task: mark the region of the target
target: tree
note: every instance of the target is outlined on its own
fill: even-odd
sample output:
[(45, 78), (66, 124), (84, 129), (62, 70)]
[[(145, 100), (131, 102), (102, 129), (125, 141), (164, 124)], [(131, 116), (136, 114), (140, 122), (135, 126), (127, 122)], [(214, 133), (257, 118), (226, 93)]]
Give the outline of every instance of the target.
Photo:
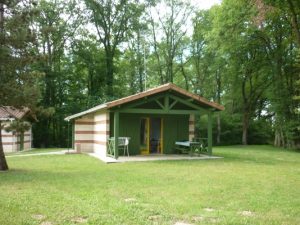
[[(194, 75), (191, 80), (192, 86), (195, 93), (202, 95), (209, 99), (213, 99), (216, 103), (222, 104), (222, 94), (227, 93), (226, 86), (228, 84), (226, 75), (226, 59), (226, 55), (220, 49), (220, 42), (209, 35), (213, 31), (214, 19), (217, 15), (220, 6), (215, 6), (209, 10), (202, 10), (196, 13), (193, 19), (193, 26), (194, 28), (191, 45), (191, 63), (193, 70), (192, 70)], [(216, 144), (221, 144), (221, 113), (216, 114), (217, 126)]]
[(131, 0), (123, 0), (119, 1), (115, 0), (85, 0), (86, 6), (90, 10), (91, 14), (91, 20), (95, 26), (98, 35), (99, 41), (104, 47), (105, 52), (106, 70), (106, 95), (112, 98), (114, 95), (113, 89), (114, 81), (114, 61), (116, 54), (118, 50), (117, 48), (121, 43), (125, 41), (126, 33), (131, 27), (131, 23), (133, 18), (137, 18), (142, 14), (143, 6), (139, 4), (139, 1)]
[(56, 0), (58, 1), (40, 0), (37, 6), (40, 12), (38, 16), (33, 20), (34, 24), (37, 28), (37, 36), (36, 51), (40, 53), (41, 59), (33, 64), (33, 66), (44, 74), (43, 79), (40, 79), (40, 85), (42, 93), (42, 98), (39, 105), (45, 108), (50, 108), (55, 110), (56, 114), (49, 114), (48, 112), (46, 117), (39, 117), (40, 123), (33, 125), (33, 132), (37, 134), (34, 141), (39, 146), (43, 146), (47, 147), (51, 145), (62, 146), (66, 143), (67, 132), (64, 132), (67, 126), (63, 119), (67, 113), (65, 109), (66, 101), (66, 96), (67, 78), (66, 63), (71, 63), (67, 54), (71, 54), (71, 48), (79, 29), (84, 23), (85, 21), (83, 17), (82, 10), (79, 5), (79, 1), (75, 0), (68, 1)]
[(258, 104), (265, 97), (266, 91), (272, 83), (274, 74), (273, 69), (273, 65), (269, 60), (267, 45), (260, 35), (261, 31), (259, 26), (253, 21), (256, 14), (256, 9), (254, 4), (250, 4), (246, 1), (237, 1), (225, 0), (218, 10), (213, 26), (213, 30), (210, 36), (219, 47), (219, 52), (227, 61), (230, 72), (227, 78), (230, 83), (230, 96), (238, 105), (239, 111), (242, 112), (241, 118), (242, 122), (242, 144), (248, 144), (248, 132), (251, 121), (255, 116)]
[(271, 109), (275, 115), (273, 119), (275, 134), (274, 145), (281, 147), (289, 147), (293, 148), (300, 145), (299, 132), (297, 128), (299, 125), (299, 119), (294, 109), (297, 108), (297, 101), (292, 100), (297, 92), (297, 82), (294, 82), (298, 79), (297, 57), (297, 53), (300, 46), (300, 29), (299, 31), (300, 21), (299, 15), (300, 13), (300, 8), (299, 1), (292, 0), (284, 1), (255, 0), (254, 2), (257, 8), (258, 14), (255, 18), (260, 27), (264, 28), (264, 32), (260, 32), (260, 37), (267, 45), (269, 60), (273, 65), (274, 71), (274, 81), (268, 94), (268, 97), (271, 103)]
[(80, 89), (87, 88), (86, 102), (85, 107), (92, 107), (105, 101), (105, 56), (104, 49), (100, 47), (97, 42), (97, 38), (93, 35), (88, 35), (87, 31), (82, 31), (82, 35), (79, 40), (74, 41), (72, 45), (72, 62), (67, 63), (72, 64), (75, 70), (74, 72), (70, 71), (73, 77), (79, 77), (76, 79), (84, 79), (81, 81), (84, 86)]
[[(188, 3), (181, 0), (163, 0), (165, 1), (158, 2), (156, 7), (150, 5), (149, 10), (150, 25), (152, 32), (152, 44), (154, 48), (154, 53), (157, 61), (156, 61), (160, 78), (161, 84), (169, 82), (173, 82), (175, 74), (175, 58), (179, 55), (178, 51), (181, 43), (182, 43), (187, 32), (188, 22), (192, 13), (192, 8)], [(160, 12), (157, 6), (161, 6), (165, 8), (165, 13)], [(156, 11), (156, 14), (153, 16), (151, 11)]]
[[(0, 6), (0, 106), (13, 106), (17, 108), (24, 106), (26, 106), (34, 112), (35, 106), (39, 98), (39, 89), (35, 78), (40, 74), (33, 70), (30, 64), (36, 57), (33, 47), (35, 43), (35, 33), (31, 26), (30, 27), (32, 19), (36, 14), (35, 5), (30, 2), (20, 0), (22, 1), (1, 1)], [(0, 170), (7, 170), (8, 168), (3, 151), (1, 129), (0, 131)], [(1, 120), (0, 122), (0, 128), (2, 128)]]

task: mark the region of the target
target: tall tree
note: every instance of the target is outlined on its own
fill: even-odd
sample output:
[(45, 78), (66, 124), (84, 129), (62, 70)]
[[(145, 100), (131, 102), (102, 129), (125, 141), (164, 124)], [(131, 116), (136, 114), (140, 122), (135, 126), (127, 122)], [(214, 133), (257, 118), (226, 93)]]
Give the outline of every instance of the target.
[[(152, 43), (154, 47), (154, 53), (156, 57), (158, 70), (160, 78), (161, 83), (173, 82), (175, 74), (175, 58), (179, 55), (178, 52), (180, 46), (187, 32), (188, 27), (188, 23), (190, 22), (192, 11), (193, 11), (189, 3), (181, 0), (165, 0), (161, 1), (158, 1), (154, 7), (150, 5), (149, 10), (150, 25), (152, 32)], [(160, 7), (164, 7), (166, 13), (162, 13), (159, 9)]]
[(40, 54), (42, 59), (35, 64), (35, 67), (45, 74), (40, 83), (42, 88), (42, 100), (39, 104), (46, 108), (50, 107), (57, 112), (51, 116), (43, 117), (40, 118), (41, 123), (35, 124), (33, 130), (36, 134), (35, 143), (39, 143), (39, 146), (45, 146), (47, 147), (51, 145), (60, 146), (64, 145), (66, 136), (64, 118), (66, 114), (65, 110), (66, 92), (66, 78), (67, 74), (65, 70), (65, 62), (68, 61), (67, 56), (71, 51), (71, 46), (75, 39), (78, 29), (83, 25), (84, 21), (82, 10), (79, 5), (79, 1), (75, 0), (69, 1), (55, 0), (57, 1), (41, 0), (37, 6), (40, 12), (39, 16), (34, 20), (34, 24), (37, 28), (38, 34), (38, 41), (36, 45), (36, 49)]
[(72, 48), (72, 62), (67, 63), (72, 63), (75, 70), (74, 72), (70, 71), (73, 77), (80, 76), (82, 80), (83, 88), (87, 88), (87, 92), (85, 97), (87, 102), (85, 105), (85, 108), (92, 107), (105, 101), (105, 56), (104, 49), (98, 46), (96, 35), (88, 35), (87, 31), (82, 31), (82, 35), (80, 36), (79, 40), (74, 41)]
[(275, 138), (274, 143), (276, 146), (287, 147), (294, 147), (300, 145), (298, 116), (294, 110), (297, 106), (297, 101), (293, 101), (293, 97), (297, 91), (297, 82), (294, 82), (298, 79), (297, 57), (297, 53), (300, 46), (300, 2), (295, 0), (283, 1), (254, 0), (258, 13), (256, 17), (257, 22), (263, 30), (259, 35), (262, 40), (267, 44), (269, 59), (273, 65), (275, 76), (273, 84), (269, 93), (269, 98), (271, 102), (271, 106), (274, 113), (274, 122)]
[(127, 82), (130, 86), (130, 94), (134, 94), (137, 92), (141, 92), (145, 90), (147, 81), (146, 74), (146, 60), (148, 55), (149, 49), (149, 45), (146, 40), (146, 38), (149, 33), (146, 22), (148, 17), (143, 13), (141, 17), (136, 18), (132, 21), (132, 25), (131, 29), (127, 33), (127, 49), (125, 50), (120, 58), (122, 65), (120, 64), (118, 71), (120, 75), (122, 74), (127, 75)]
[[(219, 7), (215, 6), (209, 10), (202, 10), (196, 13), (195, 17), (193, 19), (193, 23), (194, 29), (192, 38), (191, 51), (192, 57), (191, 63), (193, 70), (194, 75), (191, 80), (192, 85), (195, 92), (206, 97), (215, 101), (221, 104), (221, 99), (222, 93), (225, 93), (225, 85), (223, 85), (224, 79), (226, 79), (224, 75), (226, 70), (226, 62), (224, 53), (219, 51), (220, 43), (214, 41), (214, 38), (210, 38), (209, 34), (213, 28), (213, 20)], [(218, 113), (216, 117), (217, 123), (217, 134), (216, 143), (219, 144), (221, 143), (221, 113)]]
[[(35, 43), (35, 33), (31, 26), (32, 19), (37, 13), (33, 4), (27, 1), (1, 1), (0, 6), (0, 106), (5, 106), (7, 105), (17, 107), (27, 106), (33, 110), (34, 109), (39, 97), (39, 91), (36, 80), (38, 73), (34, 71), (30, 65), (34, 59), (36, 55), (33, 50), (33, 46)], [(2, 127), (1, 120), (0, 121), (0, 170), (7, 170), (8, 168), (3, 151), (1, 131)]]
[(273, 74), (272, 65), (268, 60), (268, 55), (266, 43), (256, 34), (259, 32), (260, 27), (255, 24), (253, 19), (255, 15), (256, 11), (254, 4), (250, 4), (246, 1), (240, 0), (241, 1), (224, 0), (220, 8), (214, 23), (214, 30), (211, 37), (215, 36), (214, 38), (217, 43), (219, 43), (221, 53), (227, 58), (227, 64), (231, 66), (232, 73), (229, 78), (231, 81), (231, 94), (233, 99), (236, 99), (236, 102), (240, 103), (240, 110), (242, 113), (242, 143), (246, 145), (248, 142), (248, 132), (250, 123), (255, 114), (258, 103), (264, 96), (268, 87), (270, 86), (273, 80)]
[(85, 0), (86, 6), (90, 10), (91, 14), (91, 20), (95, 26), (98, 35), (99, 41), (104, 47), (105, 52), (106, 70), (106, 96), (113, 98), (114, 94), (113, 90), (114, 80), (114, 60), (120, 44), (125, 41), (126, 33), (130, 28), (132, 24), (132, 19), (140, 16), (143, 8), (139, 1), (135, 0), (120, 0), (122, 1), (114, 0)]

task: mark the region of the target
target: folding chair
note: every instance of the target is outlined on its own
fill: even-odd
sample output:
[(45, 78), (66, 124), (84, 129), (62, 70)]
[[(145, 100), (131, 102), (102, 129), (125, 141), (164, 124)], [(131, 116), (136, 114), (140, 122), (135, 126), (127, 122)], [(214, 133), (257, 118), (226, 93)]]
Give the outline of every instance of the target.
[(129, 156), (129, 148), (128, 150), (129, 140), (131, 138), (127, 137), (119, 137), (118, 143), (119, 149), (122, 149), (123, 148), (124, 153), (123, 153), (125, 157), (126, 151), (127, 153), (128, 158)]

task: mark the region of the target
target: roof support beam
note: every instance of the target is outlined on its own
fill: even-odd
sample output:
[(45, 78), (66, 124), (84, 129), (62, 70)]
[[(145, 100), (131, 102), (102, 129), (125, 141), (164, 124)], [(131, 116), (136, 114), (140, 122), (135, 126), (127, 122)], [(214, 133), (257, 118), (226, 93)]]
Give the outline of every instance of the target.
[(157, 99), (155, 99), (155, 102), (162, 108), (160, 109), (164, 109), (164, 105)]
[(190, 107), (196, 109), (194, 110), (199, 110), (205, 113), (208, 113), (209, 111), (201, 107), (186, 100), (184, 100), (176, 96), (172, 95), (169, 97), (171, 98), (178, 101), (179, 102)]
[(174, 105), (179, 101), (175, 100), (174, 100), (172, 104), (171, 104), (169, 108), (172, 109)]
[(166, 112), (165, 110), (161, 109), (149, 109), (135, 108), (133, 109), (124, 109), (119, 112), (122, 113), (129, 113), (146, 114), (175, 114), (180, 115), (180, 114), (184, 115), (193, 114), (200, 114), (200, 111), (198, 110), (169, 110)]
[(152, 101), (155, 101), (164, 97), (162, 95), (158, 95), (160, 96), (149, 97), (142, 99), (136, 101), (138, 102), (133, 102), (133, 103), (122, 106), (121, 105), (121, 109), (127, 109), (136, 107)]
[(167, 92), (164, 97), (164, 106), (165, 112), (168, 112), (169, 110), (169, 95)]

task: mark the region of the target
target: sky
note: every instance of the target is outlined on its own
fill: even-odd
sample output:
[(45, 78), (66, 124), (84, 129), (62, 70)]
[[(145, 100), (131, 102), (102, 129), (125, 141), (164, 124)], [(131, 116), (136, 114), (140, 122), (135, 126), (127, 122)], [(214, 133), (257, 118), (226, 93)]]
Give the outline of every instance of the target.
[[(204, 10), (211, 8), (213, 5), (217, 4), (221, 4), (221, 1), (223, 0), (182, 0), (188, 2), (197, 10), (205, 9)], [(152, 11), (154, 19), (157, 21), (155, 22), (159, 22), (158, 15), (159, 14), (163, 15), (165, 11), (164, 6), (161, 6), (157, 11), (155, 10)], [(191, 18), (191, 14), (187, 21), (186, 20), (187, 35), (192, 35), (193, 31), (193, 28)], [(97, 33), (94, 26), (95, 25), (89, 24), (87, 26), (89, 30), (97, 36)], [(159, 36), (160, 36), (158, 33), (158, 39), (160, 39)]]
[(221, 2), (221, 0), (191, 0), (191, 4), (195, 6), (200, 9), (208, 9), (214, 5), (215, 4), (220, 4)]
[[(206, 10), (210, 8), (214, 5), (217, 4), (221, 4), (221, 0), (183, 0), (191, 5), (194, 11), (195, 12), (199, 10)], [(160, 19), (158, 18), (163, 18), (166, 14), (170, 13), (170, 7), (168, 11), (163, 1), (162, 3), (159, 3), (156, 7), (151, 9), (151, 13), (155, 22), (160, 23)], [(186, 18), (185, 23), (181, 29), (186, 30), (186, 35), (191, 36), (193, 32), (193, 24), (192, 22), (193, 14), (191, 14)], [(160, 30), (156, 30), (156, 35), (159, 41), (162, 36), (163, 35)], [(176, 19), (180, 20), (182, 18), (182, 14), (181, 13), (177, 14), (177, 18), (174, 20), (176, 21)], [(180, 12), (184, 13), (184, 10), (176, 10), (174, 11)]]

